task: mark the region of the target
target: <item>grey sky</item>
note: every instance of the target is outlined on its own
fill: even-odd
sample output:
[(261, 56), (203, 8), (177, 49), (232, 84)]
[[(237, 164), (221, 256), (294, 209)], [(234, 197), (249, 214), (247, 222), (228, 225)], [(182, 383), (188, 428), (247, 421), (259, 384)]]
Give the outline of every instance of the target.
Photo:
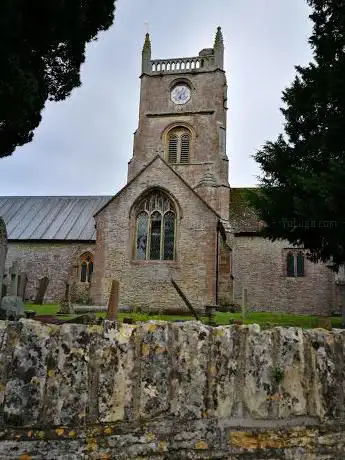
[(60, 103), (48, 104), (43, 113), (43, 120), (36, 132), (33, 142), (16, 150), (11, 157), (0, 160), (0, 195), (37, 195), (114, 194), (126, 183), (127, 163), (132, 154), (133, 133), (137, 126), (141, 53), (147, 20), (151, 34), (153, 58), (195, 56), (203, 47), (212, 47), (217, 26), (221, 24), (225, 42), (225, 63), (229, 88), (228, 133), (228, 153), (230, 160), (230, 186), (247, 186), (255, 184), (259, 170), (251, 156), (267, 139), (274, 140), (282, 128), (282, 119), (279, 109), (281, 105), (281, 92), (291, 81), (295, 73), (294, 65), (307, 63), (312, 57), (307, 41), (312, 29), (305, 0), (175, 0), (171, 2), (160, 0), (118, 0), (115, 22), (112, 28), (87, 48), (86, 61), (82, 69), (82, 86), (74, 91), (69, 99)]

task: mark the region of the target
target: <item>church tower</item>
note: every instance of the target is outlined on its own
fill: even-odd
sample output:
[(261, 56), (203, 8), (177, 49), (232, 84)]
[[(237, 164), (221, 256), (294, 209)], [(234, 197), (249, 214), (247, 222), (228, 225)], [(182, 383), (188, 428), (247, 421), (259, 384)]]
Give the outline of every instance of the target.
[(224, 219), (228, 221), (229, 207), (228, 161), (226, 150), (227, 85), (224, 69), (224, 48), (222, 30), (218, 26), (213, 48), (207, 48), (200, 51), (198, 56), (166, 59), (152, 59), (150, 35), (146, 34), (142, 55), (142, 66), (138, 128), (134, 135), (133, 156), (129, 163), (128, 172), (128, 182), (132, 179), (158, 154)]

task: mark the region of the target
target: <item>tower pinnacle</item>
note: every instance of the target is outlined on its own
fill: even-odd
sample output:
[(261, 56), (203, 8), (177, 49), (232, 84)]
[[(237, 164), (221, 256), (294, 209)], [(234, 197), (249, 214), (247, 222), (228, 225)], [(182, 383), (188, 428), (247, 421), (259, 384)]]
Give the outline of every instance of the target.
[(145, 40), (142, 52), (142, 73), (146, 73), (150, 71), (151, 50), (151, 45), (150, 34), (147, 32), (145, 35)]
[(214, 46), (215, 64), (217, 68), (222, 69), (223, 69), (224, 65), (224, 44), (222, 31), (220, 26), (218, 26), (215, 38)]

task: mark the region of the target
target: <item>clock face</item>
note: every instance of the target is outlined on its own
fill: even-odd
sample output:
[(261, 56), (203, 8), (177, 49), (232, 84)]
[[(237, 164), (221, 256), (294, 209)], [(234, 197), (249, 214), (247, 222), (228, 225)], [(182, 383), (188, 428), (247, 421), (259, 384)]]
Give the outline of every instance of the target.
[(191, 93), (190, 89), (187, 85), (183, 85), (181, 84), (174, 87), (171, 92), (171, 99), (175, 104), (179, 104), (179, 105), (187, 103), (190, 99), (191, 97)]

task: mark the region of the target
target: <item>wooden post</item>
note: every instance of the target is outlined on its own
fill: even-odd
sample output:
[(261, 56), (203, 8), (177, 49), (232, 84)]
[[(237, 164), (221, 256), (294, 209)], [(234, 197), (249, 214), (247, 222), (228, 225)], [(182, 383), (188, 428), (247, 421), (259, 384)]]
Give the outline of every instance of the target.
[(112, 280), (112, 282), (109, 300), (108, 302), (107, 319), (111, 321), (115, 321), (117, 320), (117, 316), (119, 300), (119, 281), (117, 280)]
[(245, 319), (247, 314), (248, 298), (247, 293), (247, 289), (245, 288), (243, 288), (242, 293), (242, 318)]

